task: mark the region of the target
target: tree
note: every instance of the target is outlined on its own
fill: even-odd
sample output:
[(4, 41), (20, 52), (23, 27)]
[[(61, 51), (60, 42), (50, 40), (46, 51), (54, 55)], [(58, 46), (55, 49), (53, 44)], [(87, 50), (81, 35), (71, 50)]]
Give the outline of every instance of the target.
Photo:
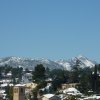
[(51, 71), (50, 76), (53, 80), (52, 83), (54, 91), (58, 90), (56, 89), (59, 88), (61, 85), (62, 84), (67, 82), (68, 75), (68, 71), (66, 71), (59, 69), (55, 69)]
[(29, 69), (27, 67), (25, 70), (26, 73), (29, 73)]
[(2, 73), (1, 75), (2, 71), (0, 66), (0, 79), (2, 79)]
[(41, 64), (40, 64), (36, 66), (33, 72), (33, 80), (40, 81), (45, 79), (45, 67)]
[(100, 81), (100, 65), (95, 65), (94, 70), (94, 72), (92, 74), (92, 86), (94, 93), (100, 93), (100, 83), (99, 85)]
[(71, 72), (70, 73), (70, 78), (69, 82), (74, 83), (78, 83), (79, 81), (79, 76), (81, 68), (80, 67), (80, 61), (78, 60), (77, 59), (75, 65), (73, 65), (73, 68)]
[(46, 77), (47, 79), (50, 75), (50, 70), (47, 66), (45, 70), (46, 72)]
[(12, 76), (13, 80), (16, 78), (20, 79), (19, 80), (19, 82), (22, 78), (22, 76), (23, 68), (21, 66), (20, 68), (18, 67), (16, 68), (12, 68)]
[(13, 87), (11, 87), (8, 85), (5, 90), (7, 95), (7, 99), (8, 98), (11, 100), (13, 100)]
[(5, 65), (5, 74), (6, 74), (13, 69), (12, 68), (12, 67), (8, 65)]
[(38, 94), (36, 93), (38, 92), (33, 90), (32, 92), (33, 96), (33, 100), (38, 100), (37, 96)]
[(86, 68), (82, 69), (80, 76), (80, 85), (79, 83), (78, 88), (80, 91), (81, 92), (85, 94), (88, 94), (88, 91), (92, 89), (92, 84), (91, 80), (92, 82), (91, 73), (92, 73), (90, 68)]

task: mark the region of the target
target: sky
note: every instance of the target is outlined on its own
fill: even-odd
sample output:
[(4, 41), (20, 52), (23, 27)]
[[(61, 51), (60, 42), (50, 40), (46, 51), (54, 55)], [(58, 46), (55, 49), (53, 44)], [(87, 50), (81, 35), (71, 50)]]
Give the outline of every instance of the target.
[(69, 59), (76, 56), (81, 55), (85, 56), (89, 58), (98, 62), (100, 62), (100, 0), (0, 0), (0, 57), (15, 56), (22, 57), (37, 58), (58, 59)]

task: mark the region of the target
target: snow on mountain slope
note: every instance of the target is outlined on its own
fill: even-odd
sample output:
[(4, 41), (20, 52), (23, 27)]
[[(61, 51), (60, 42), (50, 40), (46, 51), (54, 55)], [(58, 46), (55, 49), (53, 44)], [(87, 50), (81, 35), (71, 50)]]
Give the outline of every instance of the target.
[(85, 65), (83, 66), (90, 67), (94, 67), (95, 65), (92, 61), (87, 58), (82, 56), (78, 56), (77, 59), (80, 60), (81, 63)]
[(61, 65), (61, 67), (62, 65), (65, 70), (71, 70), (71, 63), (66, 60), (61, 59), (61, 60), (55, 62)]
[(87, 58), (83, 56), (79, 55), (81, 56), (75, 57), (73, 59), (67, 60), (60, 60), (56, 62), (58, 63), (64, 67), (64, 69), (69, 70), (71, 70), (74, 65), (75, 65), (78, 59), (79, 63), (79, 64), (81, 68), (90, 67), (90, 68), (94, 67), (96, 63), (95, 63)]
[(80, 64), (80, 67), (84, 68), (85, 67), (91, 67), (89, 68), (94, 67), (95, 63), (85, 57), (81, 56), (77, 56), (79, 57), (75, 57), (74, 59), (66, 60), (53, 61), (46, 59), (43, 58), (37, 59), (21, 58), (19, 57), (10, 57), (0, 58), (0, 66), (9, 65), (13, 67), (21, 67), (25, 68), (34, 69), (34, 67), (38, 64), (43, 64), (44, 67), (48, 67), (50, 69), (58, 69), (58, 68), (67, 70), (71, 70), (73, 65), (75, 65), (77, 60), (79, 60)]
[(41, 58), (42, 59), (31, 59), (27, 58), (13, 57), (4, 57), (6, 58), (1, 58), (0, 61), (0, 66), (9, 65), (13, 67), (21, 67), (25, 68), (34, 69), (34, 67), (38, 64), (43, 64), (44, 66), (45, 67), (49, 67), (47, 68), (53, 69), (58, 68), (63, 69), (63, 66), (62, 66), (55, 62), (50, 60)]

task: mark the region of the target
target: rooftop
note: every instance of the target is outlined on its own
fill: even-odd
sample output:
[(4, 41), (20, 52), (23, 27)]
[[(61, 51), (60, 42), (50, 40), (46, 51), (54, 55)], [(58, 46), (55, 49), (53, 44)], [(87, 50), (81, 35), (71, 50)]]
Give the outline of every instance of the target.
[(45, 96), (43, 97), (50, 98), (54, 96), (54, 94), (46, 94), (42, 96)]
[(25, 84), (17, 84), (14, 86), (18, 87), (25, 86)]

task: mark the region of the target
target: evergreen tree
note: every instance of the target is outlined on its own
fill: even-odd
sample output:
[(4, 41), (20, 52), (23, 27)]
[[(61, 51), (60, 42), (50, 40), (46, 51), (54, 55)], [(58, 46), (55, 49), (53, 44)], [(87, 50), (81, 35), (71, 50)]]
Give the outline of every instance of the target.
[(79, 82), (80, 72), (81, 70), (80, 65), (80, 61), (78, 60), (77, 59), (75, 65), (73, 65), (73, 67), (69, 75), (70, 75), (69, 82), (74, 83), (78, 83)]
[(45, 67), (41, 64), (40, 64), (36, 66), (33, 73), (33, 80), (40, 81), (45, 79)]
[(78, 88), (80, 91), (81, 92), (85, 94), (88, 94), (88, 91), (92, 89), (92, 84), (91, 79), (92, 81), (91, 74), (92, 73), (90, 68), (85, 68), (83, 69), (82, 70), (82, 71), (80, 75), (80, 85), (79, 83)]
[(9, 98), (9, 100), (13, 100), (13, 87), (7, 86), (5, 90), (7, 95), (7, 98)]

